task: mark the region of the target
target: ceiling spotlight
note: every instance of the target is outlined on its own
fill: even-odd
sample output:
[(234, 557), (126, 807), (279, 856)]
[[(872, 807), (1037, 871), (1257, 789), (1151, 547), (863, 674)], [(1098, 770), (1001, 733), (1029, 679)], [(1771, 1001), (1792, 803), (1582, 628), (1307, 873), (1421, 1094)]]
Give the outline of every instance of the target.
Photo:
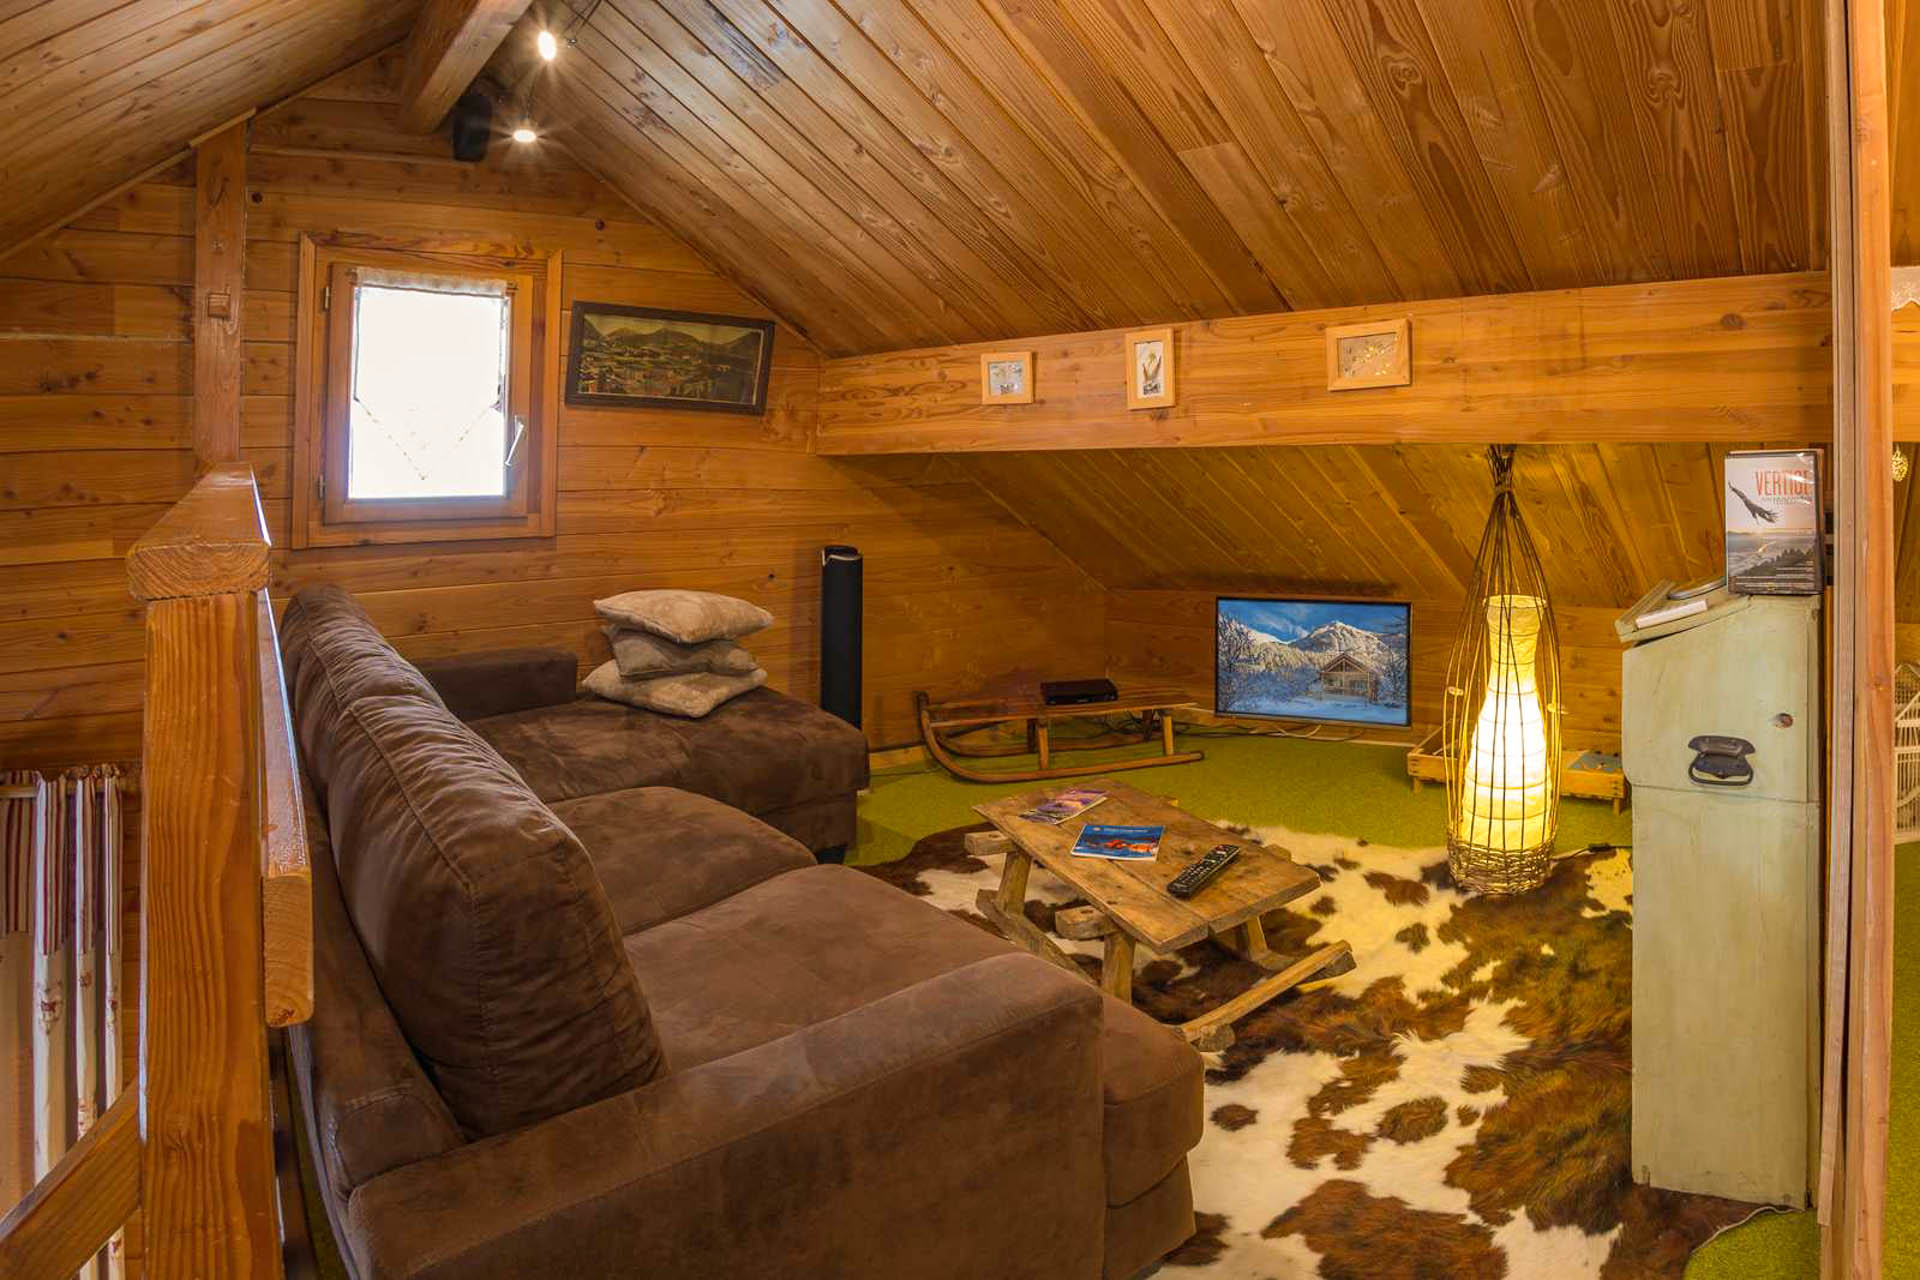
[(524, 123), (512, 130), (511, 137), (514, 142), (524, 144), (532, 143), (538, 140), (539, 135), (535, 128), (529, 123)]
[(551, 31), (543, 29), (537, 35), (537, 48), (540, 55), (544, 60), (551, 62), (557, 57), (558, 47), (557, 39)]

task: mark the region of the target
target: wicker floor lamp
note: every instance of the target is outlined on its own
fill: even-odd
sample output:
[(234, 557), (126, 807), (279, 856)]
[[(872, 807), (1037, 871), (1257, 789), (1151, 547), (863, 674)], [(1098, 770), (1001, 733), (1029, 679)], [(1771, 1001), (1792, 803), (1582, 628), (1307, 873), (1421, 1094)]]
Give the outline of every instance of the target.
[(1513, 446), (1494, 446), (1487, 453), (1493, 476), (1493, 504), (1476, 557), (1461, 630), (1451, 654), (1444, 709), (1444, 755), (1447, 761), (1448, 861), (1455, 882), (1468, 891), (1508, 895), (1534, 888), (1547, 878), (1556, 834), (1560, 765), (1560, 688), (1557, 634), (1545, 576), (1513, 491)]

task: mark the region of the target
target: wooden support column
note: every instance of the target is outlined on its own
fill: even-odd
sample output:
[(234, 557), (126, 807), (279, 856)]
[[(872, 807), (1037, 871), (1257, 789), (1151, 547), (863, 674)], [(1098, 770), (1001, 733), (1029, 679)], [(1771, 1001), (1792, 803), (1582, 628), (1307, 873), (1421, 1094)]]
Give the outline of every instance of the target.
[(148, 1280), (214, 1276), (250, 1280), (281, 1275), (268, 1088), (262, 902), (263, 750), (257, 594), (267, 583), (267, 538), (249, 470), (240, 466), (211, 473), (134, 547), (128, 558), (130, 588), (147, 606), (147, 687), (143, 741), (143, 931), (141, 1025), (142, 1231)]
[(192, 329), (194, 350), (193, 417), (195, 453), (201, 469), (240, 459), (243, 340), (241, 314), (244, 280), (247, 122), (244, 118), (198, 140), (194, 145), (196, 170), (195, 217), (195, 280)]
[(1833, 293), (1835, 562), (1832, 670), (1828, 884), (1819, 1213), (1822, 1229), (1822, 1274), (1830, 1280), (1876, 1280), (1881, 1274), (1891, 1067), (1893, 895), (1894, 891), (1892, 725), (1893, 616), (1891, 223), (1884, 0), (1827, 0), (1827, 64)]

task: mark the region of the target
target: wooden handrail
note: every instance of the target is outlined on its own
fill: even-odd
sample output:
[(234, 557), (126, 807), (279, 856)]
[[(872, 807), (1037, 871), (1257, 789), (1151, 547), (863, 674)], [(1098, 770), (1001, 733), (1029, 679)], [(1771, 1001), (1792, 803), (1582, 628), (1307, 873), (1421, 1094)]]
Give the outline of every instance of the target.
[(251, 469), (236, 464), (212, 470), (137, 543), (127, 557), (130, 589), (147, 607), (147, 665), (143, 739), (141, 991), (139, 1093), (128, 1092), (0, 1226), (0, 1275), (28, 1280), (68, 1277), (137, 1209), (142, 1215), (145, 1275), (151, 1280), (220, 1276), (225, 1280), (277, 1279), (282, 1273), (269, 1096), (267, 1028), (305, 1020), (313, 1003), (311, 888), (295, 748), (267, 586), (270, 546)]
[(307, 1021), (313, 1010), (313, 904), (311, 871), (296, 751), (272, 605), (266, 592), (255, 592), (264, 750), (262, 792), (265, 805), (263, 836), (263, 892), (265, 1009), (268, 1026), (282, 1028)]
[(258, 590), (268, 583), (270, 542), (250, 465), (235, 464), (212, 469), (133, 546), (127, 558), (130, 592), (148, 603), (166, 599), (199, 597)]
[(9, 1278), (70, 1277), (95, 1255), (138, 1207), (142, 1166), (136, 1096), (124, 1093), (19, 1204), (0, 1220), (0, 1275)]

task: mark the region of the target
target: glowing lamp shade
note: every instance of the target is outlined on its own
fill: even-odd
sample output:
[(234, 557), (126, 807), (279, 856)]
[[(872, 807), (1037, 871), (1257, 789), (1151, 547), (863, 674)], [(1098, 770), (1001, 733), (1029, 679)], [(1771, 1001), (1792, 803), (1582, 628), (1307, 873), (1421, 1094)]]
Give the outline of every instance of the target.
[(1537, 844), (1549, 827), (1549, 810), (1554, 806), (1548, 766), (1546, 725), (1535, 674), (1543, 599), (1524, 596), (1505, 596), (1486, 601), (1488, 624), (1488, 680), (1466, 751), (1464, 793), (1452, 838), (1484, 851), (1518, 854)]
[(1448, 786), (1447, 839), (1450, 871), (1461, 888), (1484, 893), (1517, 893), (1533, 888), (1547, 879), (1557, 828), (1560, 751), (1559, 667), (1553, 613), (1538, 559), (1512, 490), (1512, 449), (1507, 447), (1489, 451), (1496, 481), (1493, 509), (1478, 553), (1462, 626), (1450, 660), (1443, 729)]

